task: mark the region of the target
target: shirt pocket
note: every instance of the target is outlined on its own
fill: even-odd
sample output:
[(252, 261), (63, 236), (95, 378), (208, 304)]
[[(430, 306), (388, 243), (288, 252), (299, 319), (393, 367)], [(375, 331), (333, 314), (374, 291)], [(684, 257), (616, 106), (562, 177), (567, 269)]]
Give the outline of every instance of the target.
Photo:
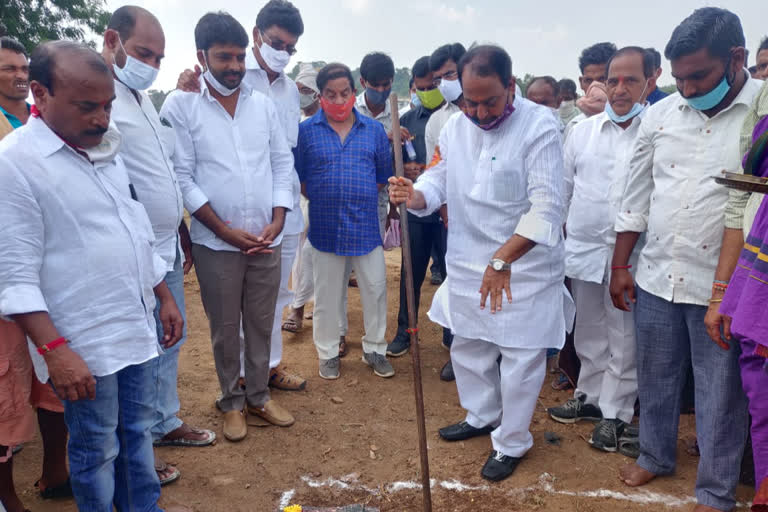
[(492, 200), (502, 202), (520, 202), (524, 201), (527, 195), (526, 181), (524, 177), (524, 168), (523, 163), (519, 160), (501, 160), (495, 159), (491, 161), (491, 169), (489, 183), (489, 195)]

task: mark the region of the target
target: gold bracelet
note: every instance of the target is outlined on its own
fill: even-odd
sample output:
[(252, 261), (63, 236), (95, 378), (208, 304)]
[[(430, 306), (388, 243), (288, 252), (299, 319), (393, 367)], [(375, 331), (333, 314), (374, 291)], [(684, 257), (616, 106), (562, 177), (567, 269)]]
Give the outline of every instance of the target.
[(722, 303), (723, 301), (722, 297), (721, 299), (709, 299), (709, 303), (711, 304), (716, 303)]

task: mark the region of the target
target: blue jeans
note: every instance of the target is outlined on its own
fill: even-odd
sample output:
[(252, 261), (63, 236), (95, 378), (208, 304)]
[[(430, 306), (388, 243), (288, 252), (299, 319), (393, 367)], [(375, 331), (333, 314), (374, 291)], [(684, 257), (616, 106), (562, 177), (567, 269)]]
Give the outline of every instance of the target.
[(96, 396), (94, 400), (65, 401), (65, 419), (69, 432), (68, 448), (72, 488), (79, 512), (111, 512), (114, 506), (118, 512), (160, 512), (157, 502), (160, 496), (160, 487), (158, 477), (154, 469), (154, 461), (150, 429), (155, 420), (152, 402), (154, 391), (147, 383), (151, 381), (153, 359), (145, 363), (129, 366), (113, 374), (96, 378)]
[(747, 401), (741, 383), (739, 362), (740, 348), (738, 343), (732, 343), (730, 350), (725, 351), (709, 338), (704, 325), (704, 318), (707, 308), (703, 306), (672, 303), (649, 293), (637, 287), (636, 315), (639, 399), (640, 403), (640, 456), (636, 464), (655, 475), (668, 475), (675, 471), (681, 394), (685, 379), (685, 368), (690, 360), (694, 370), (697, 438), (700, 454), (695, 494), (699, 504), (722, 510), (731, 510), (735, 505), (734, 493), (739, 480), (740, 466), (748, 430)]
[[(184, 293), (184, 277), (180, 254), (177, 254), (174, 269), (166, 274), (165, 281), (171, 292), (184, 319), (184, 326), (182, 338), (177, 344), (165, 351), (157, 358), (153, 360), (153, 375), (152, 380), (156, 386), (156, 396), (154, 401), (155, 415), (155, 422), (151, 430), (154, 441), (158, 440), (184, 424), (177, 416), (180, 406), (177, 388), (178, 364), (180, 348), (186, 339), (187, 332)], [(162, 340), (164, 334), (162, 325), (159, 319), (160, 306), (159, 301), (154, 310), (158, 340)]]

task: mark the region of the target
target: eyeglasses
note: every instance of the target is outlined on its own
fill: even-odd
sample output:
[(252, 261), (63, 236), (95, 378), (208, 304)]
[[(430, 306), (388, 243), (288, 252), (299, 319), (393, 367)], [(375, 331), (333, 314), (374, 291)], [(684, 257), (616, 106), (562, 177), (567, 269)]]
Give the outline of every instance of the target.
[(275, 50), (280, 51), (285, 51), (291, 56), (295, 54), (298, 50), (292, 45), (287, 45), (279, 39), (275, 39), (273, 40), (266, 35), (265, 33), (260, 31), (261, 36), (263, 42), (267, 44)]
[(458, 79), (458, 72), (456, 71), (451, 71), (440, 77), (438, 77), (433, 80), (433, 84), (436, 88), (437, 87), (441, 84), (442, 80), (454, 81)]

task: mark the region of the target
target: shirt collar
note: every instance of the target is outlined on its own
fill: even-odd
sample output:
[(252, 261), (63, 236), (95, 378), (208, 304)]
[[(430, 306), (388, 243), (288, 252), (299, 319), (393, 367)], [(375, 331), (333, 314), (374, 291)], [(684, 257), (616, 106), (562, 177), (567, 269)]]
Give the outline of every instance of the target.
[[(606, 112), (602, 112), (596, 115), (601, 130), (609, 123), (615, 124), (611, 120)], [(651, 104), (646, 100), (646, 106), (643, 111), (632, 119), (632, 123), (630, 125), (627, 129), (631, 128), (637, 122), (641, 121), (646, 114)]]
[[(715, 116), (715, 117), (730, 110), (736, 105), (741, 104), (751, 108), (755, 96), (754, 93), (754, 88), (762, 86), (762, 82), (751, 78), (747, 70), (745, 69), (742, 71), (747, 74), (746, 80), (739, 94), (733, 99), (731, 103)], [(697, 110), (690, 106), (686, 99), (678, 91), (678, 109), (681, 111), (685, 109), (692, 110)]]
[[(7, 117), (8, 115), (13, 116), (13, 114), (9, 114), (1, 105), (0, 107), (0, 112)], [(26, 104), (28, 112), (30, 111), (31, 104), (27, 103)]]
[(64, 146), (66, 146), (65, 142), (44, 122), (42, 118), (34, 117), (30, 117), (26, 125), (26, 129), (31, 135), (31, 139), (37, 144), (39, 152), (45, 159), (55, 153)]

